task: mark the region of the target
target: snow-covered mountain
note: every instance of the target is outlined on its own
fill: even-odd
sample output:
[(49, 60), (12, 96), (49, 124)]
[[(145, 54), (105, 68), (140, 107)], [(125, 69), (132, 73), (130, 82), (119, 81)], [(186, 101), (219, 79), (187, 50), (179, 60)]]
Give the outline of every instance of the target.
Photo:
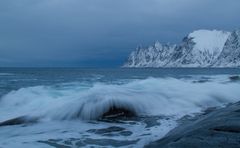
[(154, 45), (147, 48), (139, 48), (131, 53), (127, 61), (123, 67), (240, 67), (240, 31), (238, 30), (231, 33), (230, 32), (214, 30), (198, 30), (191, 33), (183, 39), (182, 43), (178, 45), (162, 44), (157, 41)]

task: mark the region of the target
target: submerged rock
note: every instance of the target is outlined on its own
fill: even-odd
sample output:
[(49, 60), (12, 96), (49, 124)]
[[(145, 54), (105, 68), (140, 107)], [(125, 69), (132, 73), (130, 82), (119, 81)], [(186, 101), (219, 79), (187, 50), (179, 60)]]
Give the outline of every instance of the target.
[(239, 103), (233, 104), (221, 109), (218, 109), (207, 114), (200, 115), (197, 120), (191, 121), (186, 122), (179, 126), (174, 129), (170, 132), (163, 138), (157, 141), (151, 143), (145, 146), (147, 148), (157, 148), (161, 147), (166, 148), (186, 148), (190, 147), (199, 148), (240, 148), (240, 101)]
[(104, 136), (112, 137), (115, 136), (120, 136), (118, 135), (125, 136), (129, 136), (133, 134), (131, 131), (127, 131), (125, 128), (114, 126), (110, 127), (101, 129), (91, 129), (87, 131), (87, 132), (96, 134)]

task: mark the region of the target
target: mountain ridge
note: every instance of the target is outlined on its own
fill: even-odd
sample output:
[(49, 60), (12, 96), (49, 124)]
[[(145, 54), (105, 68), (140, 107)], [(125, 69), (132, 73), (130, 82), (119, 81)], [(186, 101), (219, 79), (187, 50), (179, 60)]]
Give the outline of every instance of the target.
[(235, 30), (231, 32), (216, 30), (197, 30), (184, 37), (181, 43), (177, 45), (175, 44), (162, 44), (159, 42), (155, 42), (154, 46), (150, 46), (147, 48), (139, 48), (131, 53), (123, 67), (135, 68), (148, 67), (154, 67), (158, 68), (165, 67), (223, 67), (240, 67), (240, 30)]

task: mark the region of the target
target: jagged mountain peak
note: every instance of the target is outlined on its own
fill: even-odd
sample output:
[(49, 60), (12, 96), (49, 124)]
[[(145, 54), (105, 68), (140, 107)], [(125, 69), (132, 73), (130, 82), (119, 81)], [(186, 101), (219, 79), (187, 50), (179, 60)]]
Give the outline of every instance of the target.
[(167, 64), (169, 60), (167, 57), (170, 57), (170, 55), (176, 47), (176, 45), (172, 44), (174, 45), (167, 43), (169, 44), (163, 44), (157, 41), (152, 45), (146, 48), (141, 48), (143, 47), (138, 48), (130, 54), (130, 55), (127, 61), (124, 65), (123, 67), (156, 67), (163, 66)]

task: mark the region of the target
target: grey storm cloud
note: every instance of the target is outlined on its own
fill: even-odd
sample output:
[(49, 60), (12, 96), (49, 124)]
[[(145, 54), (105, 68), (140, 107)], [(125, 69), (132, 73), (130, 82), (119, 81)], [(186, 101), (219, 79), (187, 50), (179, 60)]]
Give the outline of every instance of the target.
[(240, 11), (240, 0), (123, 0), (119, 1), (107, 0), (2, 0), (0, 3), (0, 66), (94, 66), (98, 67), (105, 66), (111, 67), (120, 65), (126, 58), (131, 50), (140, 45), (147, 45), (152, 43), (156, 40), (163, 42), (179, 42), (182, 38), (190, 32), (197, 29), (212, 29), (231, 30), (240, 27), (240, 21), (239, 17)]

